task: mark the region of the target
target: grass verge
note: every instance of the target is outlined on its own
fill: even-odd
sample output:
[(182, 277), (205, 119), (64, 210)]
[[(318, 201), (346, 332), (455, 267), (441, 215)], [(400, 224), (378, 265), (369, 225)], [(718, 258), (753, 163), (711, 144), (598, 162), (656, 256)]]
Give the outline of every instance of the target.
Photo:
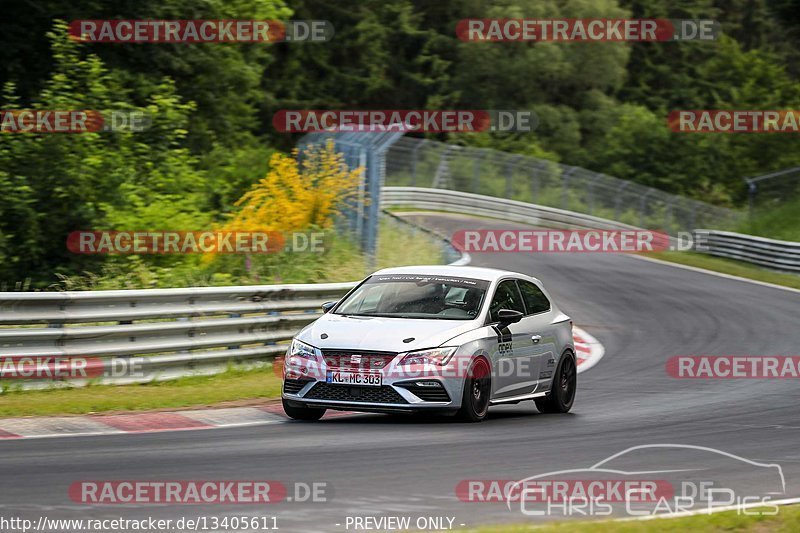
[(788, 287), (800, 289), (800, 276), (792, 274), (776, 272), (753, 265), (737, 261), (695, 252), (688, 252), (666, 251), (668, 252), (649, 253), (644, 256), (708, 270)]
[[(777, 515), (764, 515), (752, 516), (739, 514), (735, 511), (679, 518), (669, 518), (645, 521), (631, 521), (627, 522), (611, 521), (571, 521), (541, 525), (524, 524), (495, 526), (489, 526), (469, 530), (479, 533), (518, 533), (532, 531), (543, 533), (560, 532), (592, 532), (599, 531), (613, 533), (633, 533), (682, 532), (686, 531), (715, 533), (720, 532), (793, 532), (800, 531), (800, 505), (781, 506)], [(765, 512), (771, 511), (765, 508)]]
[(118, 411), (136, 411), (166, 408), (178, 408), (206, 406), (223, 402), (234, 401), (277, 398), (280, 394), (281, 381), (270, 366), (252, 370), (231, 369), (223, 373), (210, 376), (195, 376), (160, 382), (136, 385), (113, 386), (107, 385), (72, 388), (6, 392), (0, 395), (0, 417), (43, 416), (96, 413)]
[(797, 214), (800, 210), (800, 198), (762, 207), (756, 210), (755, 216), (742, 222), (736, 231), (780, 240), (800, 242), (800, 218)]

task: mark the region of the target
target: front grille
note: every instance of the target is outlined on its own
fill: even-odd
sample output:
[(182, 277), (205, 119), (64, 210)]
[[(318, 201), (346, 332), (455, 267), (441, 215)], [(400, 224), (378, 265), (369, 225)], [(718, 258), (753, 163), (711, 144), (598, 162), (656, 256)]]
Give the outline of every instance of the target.
[(396, 383), (395, 386), (401, 387), (411, 392), (423, 401), (438, 402), (450, 402), (451, 399), (444, 387), (421, 387), (416, 385), (415, 382), (409, 382), (407, 383)]
[(393, 389), (389, 386), (374, 387), (362, 386), (333, 385), (319, 381), (310, 391), (305, 394), (304, 398), (311, 399), (354, 402), (376, 403), (399, 404), (409, 403)]
[(283, 392), (290, 394), (296, 394), (309, 382), (314, 380), (306, 378), (304, 379), (285, 379), (283, 385)]
[(398, 354), (394, 352), (366, 351), (343, 350), (337, 349), (335, 350), (323, 350), (323, 358), (328, 367), (353, 370), (357, 369), (364, 370), (376, 370), (385, 368)]

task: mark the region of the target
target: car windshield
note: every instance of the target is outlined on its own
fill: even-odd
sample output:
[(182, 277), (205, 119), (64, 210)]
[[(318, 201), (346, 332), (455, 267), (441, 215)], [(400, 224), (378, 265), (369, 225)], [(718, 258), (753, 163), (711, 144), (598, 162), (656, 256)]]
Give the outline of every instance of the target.
[(422, 319), (471, 320), (478, 316), (490, 282), (469, 278), (404, 274), (400, 275), (373, 275), (337, 306), (335, 313), (341, 315)]

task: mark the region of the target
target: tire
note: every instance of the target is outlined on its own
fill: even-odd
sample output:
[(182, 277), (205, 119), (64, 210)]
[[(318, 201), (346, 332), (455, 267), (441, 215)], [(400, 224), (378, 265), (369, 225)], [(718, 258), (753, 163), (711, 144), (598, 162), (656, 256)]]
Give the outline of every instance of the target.
[(283, 408), (285, 413), (291, 418), (296, 420), (311, 421), (318, 421), (325, 413), (327, 409), (321, 408), (313, 408), (293, 405), (293, 404), (285, 399), (282, 399)]
[(542, 413), (565, 413), (569, 412), (573, 404), (577, 387), (577, 368), (574, 355), (570, 352), (566, 352), (562, 357), (553, 381), (553, 385), (549, 394), (542, 398), (535, 399), (535, 403), (538, 410)]
[(479, 357), (472, 362), (467, 373), (465, 381), (461, 407), (457, 413), (457, 418), (466, 422), (480, 422), (487, 416), (491, 391), (491, 372), (489, 363), (484, 357)]

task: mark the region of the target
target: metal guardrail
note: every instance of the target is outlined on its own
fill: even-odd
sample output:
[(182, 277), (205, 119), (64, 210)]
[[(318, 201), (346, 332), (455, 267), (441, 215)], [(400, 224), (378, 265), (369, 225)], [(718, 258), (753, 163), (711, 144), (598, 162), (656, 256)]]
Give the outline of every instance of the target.
[[(392, 207), (414, 208), (483, 216), (545, 227), (576, 229), (638, 229), (627, 224), (580, 213), (522, 202), (444, 189), (432, 189), (412, 187), (384, 187), (382, 195), (383, 207)], [(745, 261), (778, 270), (800, 273), (800, 243), (781, 241), (730, 232), (704, 229), (699, 229), (692, 232), (695, 251)]]
[(110, 358), (128, 358), (127, 363), (139, 374), (122, 376), (118, 379), (99, 379), (100, 382), (125, 383), (158, 379), (160, 371), (168, 377), (181, 375), (208, 365), (226, 366), (230, 363), (269, 359), (286, 351), (286, 344), (299, 329), (321, 316), (321, 303), (342, 297), (356, 282), (338, 283), (172, 289), (63, 292), (0, 293), (0, 358), (18, 360), (26, 358), (102, 358), (105, 375), (118, 363)]
[(382, 207), (400, 207), (478, 215), (535, 225), (571, 229), (638, 229), (634, 226), (590, 215), (518, 201), (444, 189), (436, 189), (413, 187), (384, 187), (381, 196)]
[(800, 243), (796, 242), (783, 241), (730, 232), (702, 229), (698, 229), (693, 232), (695, 238), (694, 242), (702, 242), (703, 246), (697, 250), (712, 255), (744, 261), (777, 270), (800, 273)]

